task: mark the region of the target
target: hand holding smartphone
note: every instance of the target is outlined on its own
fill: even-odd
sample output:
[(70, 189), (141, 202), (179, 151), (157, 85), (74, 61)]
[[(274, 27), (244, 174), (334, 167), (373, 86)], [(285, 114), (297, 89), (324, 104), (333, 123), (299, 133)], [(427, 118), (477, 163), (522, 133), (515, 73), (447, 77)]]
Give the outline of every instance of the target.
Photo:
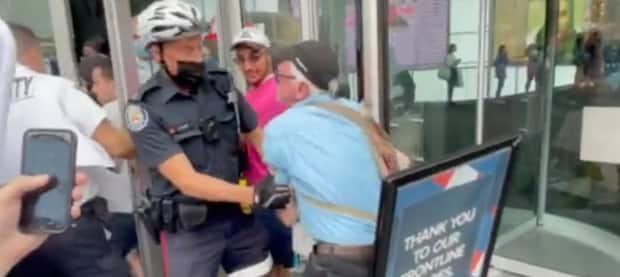
[(27, 195), (23, 200), (19, 226), (25, 233), (38, 233), (55, 234), (64, 232), (69, 226), (71, 222), (70, 212), (72, 199), (71, 193), (75, 183), (75, 164), (77, 141), (75, 134), (69, 130), (35, 129), (31, 129), (24, 134), (23, 143), (22, 166), (21, 175), (51, 175), (50, 182), (45, 188)]

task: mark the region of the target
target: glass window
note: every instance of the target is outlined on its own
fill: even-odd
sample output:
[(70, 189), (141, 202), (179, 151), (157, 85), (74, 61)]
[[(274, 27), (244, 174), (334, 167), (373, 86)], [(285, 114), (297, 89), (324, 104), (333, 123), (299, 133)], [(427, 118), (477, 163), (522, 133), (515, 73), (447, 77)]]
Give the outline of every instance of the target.
[[(500, 255), (578, 276), (609, 276), (618, 268), (617, 249), (618, 238), (610, 234), (620, 235), (618, 221), (620, 202), (620, 178), (617, 130), (617, 121), (620, 103), (620, 28), (620, 2), (611, 0), (556, 0), (558, 7), (558, 18), (545, 18), (545, 6), (550, 3), (544, 0), (514, 1), (503, 0), (496, 3), (495, 13), (493, 61), (489, 84), (490, 92), (485, 101), (485, 140), (520, 129), (526, 129), (527, 133), (516, 160), (506, 209), (502, 221), (504, 231), (531, 219), (540, 171), (539, 167), (545, 162), (548, 166), (546, 188), (544, 228), (516, 229), (509, 241), (496, 252)], [(546, 46), (546, 40), (554, 41), (555, 46), (551, 54), (555, 59), (555, 64), (549, 72), (542, 64), (542, 51)], [(545, 24), (556, 24), (557, 31), (549, 40), (544, 37)], [(544, 130), (542, 111), (551, 115), (550, 130)], [(549, 131), (550, 149), (542, 149), (541, 138)], [(544, 110), (547, 97), (552, 97), (551, 110)], [(550, 160), (541, 161), (541, 155), (548, 151)], [(542, 86), (537, 83), (548, 79), (550, 84)]]
[[(102, 53), (108, 55), (110, 54), (109, 44), (107, 36), (105, 12), (103, 0), (70, 0), (69, 4), (73, 29), (75, 52), (79, 62), (80, 59), (91, 51)], [(129, 3), (132, 16), (135, 16), (155, 0), (131, 0)], [(90, 47), (92, 50), (85, 49)]]
[[(619, 1), (597, 0), (588, 1), (572, 0), (560, 0), (558, 31), (556, 38), (557, 48), (561, 53), (556, 54), (555, 81), (552, 118), (548, 194), (548, 212), (582, 221), (620, 235), (620, 227), (617, 223), (620, 204), (620, 176), (619, 157), (609, 157), (604, 152), (614, 152), (618, 144), (600, 143), (613, 134), (613, 130), (617, 130), (617, 118), (609, 118), (620, 106), (620, 6)], [(607, 107), (612, 109), (604, 110), (599, 107)]]
[(358, 27), (356, 16), (356, 12), (360, 7), (356, 4), (360, 1), (352, 0), (344, 1), (318, 1), (319, 26), (319, 40), (330, 45), (337, 55), (339, 59), (340, 70), (341, 74), (339, 78), (340, 87), (337, 92), (337, 96), (356, 100), (361, 100), (362, 96), (358, 94), (358, 81), (357, 77), (358, 67), (357, 55), (358, 45)]
[(535, 41), (544, 24), (544, 1), (530, 1), (509, 0), (495, 2), (492, 18), (493, 26), (491, 38), (493, 38), (489, 59), (488, 75), (489, 79), (488, 90), (484, 103), (484, 121), (483, 138), (486, 143), (504, 136), (513, 135), (521, 131), (526, 131), (515, 162), (514, 171), (510, 181), (511, 186), (504, 211), (500, 234), (506, 233), (526, 222), (535, 218), (537, 185), (540, 173), (540, 152), (543, 130), (543, 121), (542, 90), (538, 89), (536, 71), (540, 71), (542, 66), (542, 46)]
[(289, 45), (299, 42), (302, 38), (301, 33), (300, 9), (299, 0), (242, 0), (242, 22), (243, 26), (250, 26), (252, 25), (264, 30), (267, 35), (271, 40), (273, 45), (277, 47)]
[(216, 17), (218, 13), (218, 1), (212, 0), (184, 0), (184, 1), (194, 5), (196, 7), (201, 11), (206, 27), (205, 33), (203, 41), (203, 49), (206, 61), (209, 66), (219, 66), (218, 41), (216, 21)]
[[(0, 2), (0, 16), (6, 21), (23, 25), (31, 29), (40, 40), (45, 62), (49, 72), (58, 73), (58, 69), (56, 59), (56, 51), (54, 37), (52, 28), (50, 10), (48, 1), (32, 0), (10, 0)], [(35, 10), (31, 7), (37, 7)]]
[(388, 14), (389, 48), (388, 60), (390, 80), (389, 102), (390, 132), (395, 145), (420, 162), (430, 162), (473, 145), (475, 136), (476, 86), (478, 54), (477, 22), (479, 11), (477, 0), (455, 1), (425, 0), (387, 0), (389, 4)]

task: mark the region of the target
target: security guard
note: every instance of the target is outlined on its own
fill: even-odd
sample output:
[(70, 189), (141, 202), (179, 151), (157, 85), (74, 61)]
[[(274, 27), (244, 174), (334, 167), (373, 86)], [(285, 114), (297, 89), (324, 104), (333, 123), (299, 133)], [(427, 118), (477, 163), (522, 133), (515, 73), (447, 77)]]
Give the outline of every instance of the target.
[(256, 188), (238, 186), (240, 171), (240, 139), (245, 138), (261, 150), (262, 132), (258, 127), (256, 115), (232, 85), (232, 80), (226, 72), (218, 70), (206, 71), (203, 59), (200, 28), (201, 14), (192, 5), (179, 1), (156, 1), (138, 16), (138, 35), (161, 68), (141, 89), (137, 100), (132, 101), (126, 110), (125, 119), (137, 149), (139, 161), (148, 168), (152, 183), (149, 193), (149, 205), (141, 209), (142, 217), (153, 234), (162, 229), (161, 240), (167, 276), (183, 277), (216, 276), (220, 265), (231, 276), (263, 276), (270, 271), (272, 262), (268, 252), (265, 232), (252, 215), (243, 214), (239, 204), (259, 206), (265, 208), (283, 208), (289, 200), (291, 192), (287, 186), (263, 185)]
[(107, 214), (97, 199), (103, 184), (97, 176), (108, 171), (114, 164), (109, 156), (131, 159), (135, 156), (134, 147), (128, 133), (113, 126), (107, 118), (104, 110), (95, 103), (83, 92), (77, 89), (75, 84), (69, 80), (37, 72), (44, 70), (40, 42), (29, 27), (12, 23), (10, 27), (18, 46), (18, 63), (15, 69), (6, 131), (5, 143), (0, 151), (0, 183), (12, 179), (19, 174), (22, 157), (23, 134), (29, 129), (40, 128), (59, 128), (72, 130), (77, 137), (76, 167), (90, 176), (89, 181), (84, 187), (82, 200), (80, 204), (82, 217), (63, 233), (52, 236), (36, 251), (19, 264), (9, 276), (108, 276), (121, 277), (130, 275), (124, 259), (109, 243), (104, 225), (99, 220)]

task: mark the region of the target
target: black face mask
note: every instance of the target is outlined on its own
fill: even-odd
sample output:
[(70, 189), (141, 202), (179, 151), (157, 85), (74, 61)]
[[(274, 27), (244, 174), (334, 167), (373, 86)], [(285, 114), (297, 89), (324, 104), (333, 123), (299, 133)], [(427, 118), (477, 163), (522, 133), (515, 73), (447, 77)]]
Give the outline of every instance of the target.
[(193, 91), (197, 89), (202, 82), (204, 77), (205, 66), (204, 62), (193, 62), (177, 61), (177, 75), (170, 78), (180, 87), (189, 89)]

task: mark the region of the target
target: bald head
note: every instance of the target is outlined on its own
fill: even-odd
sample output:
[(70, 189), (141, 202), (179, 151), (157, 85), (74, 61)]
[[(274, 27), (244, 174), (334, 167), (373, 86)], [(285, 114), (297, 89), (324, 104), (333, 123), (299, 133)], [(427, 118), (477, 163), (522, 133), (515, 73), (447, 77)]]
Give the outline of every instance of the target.
[(19, 63), (24, 65), (35, 71), (43, 73), (45, 72), (45, 67), (43, 63), (43, 55), (40, 46), (40, 41), (31, 29), (21, 24), (9, 23), (9, 27), (16, 41), (18, 59)]

